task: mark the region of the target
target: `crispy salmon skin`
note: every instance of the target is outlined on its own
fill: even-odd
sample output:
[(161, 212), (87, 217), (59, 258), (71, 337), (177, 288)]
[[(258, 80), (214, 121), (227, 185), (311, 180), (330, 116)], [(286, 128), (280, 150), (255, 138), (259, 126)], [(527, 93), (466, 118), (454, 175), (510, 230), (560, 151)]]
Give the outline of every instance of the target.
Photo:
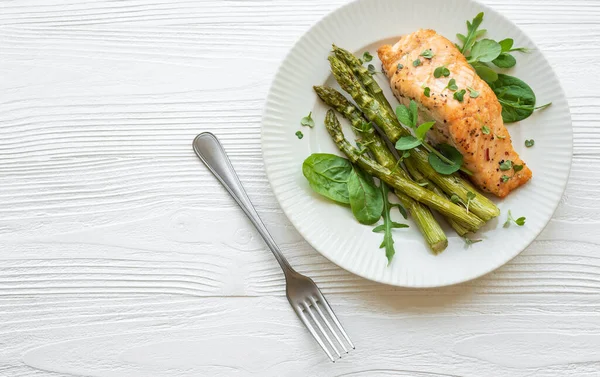
[[(419, 105), (420, 120), (435, 120), (436, 124), (428, 133), (428, 137), (434, 144), (447, 143), (457, 148), (464, 157), (464, 166), (472, 172), (471, 180), (481, 189), (500, 197), (504, 197), (531, 178), (532, 173), (513, 148), (510, 136), (504, 125), (501, 115), (501, 106), (491, 88), (478, 76), (462, 54), (451, 41), (431, 30), (422, 29), (404, 36), (396, 44), (381, 46), (378, 50), (379, 57), (383, 64), (383, 71), (389, 79), (392, 91), (398, 100), (406, 106), (413, 98)], [(462, 102), (454, 97), (455, 92), (447, 87), (451, 79), (455, 80), (459, 90), (466, 89)], [(434, 73), (435, 69), (443, 66), (449, 69), (451, 75), (435, 78)], [(507, 167), (506, 160), (511, 160), (512, 165), (524, 165), (519, 172), (514, 169), (502, 170)], [(427, 50), (431, 50), (433, 57), (427, 58), (420, 55)], [(430, 95), (425, 97), (425, 90), (428, 86)]]

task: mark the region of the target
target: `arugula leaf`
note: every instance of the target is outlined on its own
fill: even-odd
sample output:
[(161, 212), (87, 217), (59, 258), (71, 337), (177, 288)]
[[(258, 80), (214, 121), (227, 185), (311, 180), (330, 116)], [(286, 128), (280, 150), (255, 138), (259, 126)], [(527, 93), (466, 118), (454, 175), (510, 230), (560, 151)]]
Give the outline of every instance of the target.
[(302, 126), (314, 127), (314, 121), (311, 116), (313, 112), (309, 112), (309, 114), (301, 119), (301, 122), (300, 122)]
[(452, 91), (454, 91), (458, 90), (458, 86), (456, 85), (456, 81), (454, 78), (450, 79), (447, 86), (445, 87)]
[(435, 56), (431, 49), (426, 49), (419, 55), (425, 58), (430, 59), (434, 57)]
[(481, 24), (483, 20), (484, 13), (482, 12), (477, 14), (475, 18), (471, 22), (467, 21), (467, 30), (468, 32), (466, 36), (462, 35), (457, 37), (463, 42), (463, 46), (460, 49), (461, 53), (465, 54), (466, 52), (470, 50), (474, 43), (477, 38), (485, 33), (485, 30), (479, 31), (478, 33), (478, 28)]
[(532, 139), (528, 139), (530, 140), (525, 140), (525, 146), (528, 148), (533, 147), (535, 143), (536, 142)]
[(429, 87), (425, 87), (424, 90), (424, 94), (426, 97), (430, 97), (430, 89)]
[(316, 192), (334, 201), (344, 204), (350, 204), (347, 182), (353, 170), (352, 164), (346, 159), (332, 154), (314, 153), (304, 160), (302, 167), (303, 174), (308, 181), (311, 188)]
[(410, 110), (404, 105), (401, 104), (396, 107), (396, 115), (399, 122), (410, 127), (414, 127), (413, 120), (413, 118)]
[(422, 144), (422, 140), (419, 139), (413, 136), (403, 136), (396, 142), (395, 147), (397, 150), (401, 150), (403, 151), (412, 149)]
[(453, 162), (450, 164), (443, 161), (436, 155), (433, 152), (428, 155), (428, 160), (431, 166), (439, 173), (444, 175), (448, 175), (453, 173), (459, 170), (463, 162), (463, 156), (457, 149), (450, 145), (446, 144), (441, 144), (436, 147), (441, 153), (444, 156)]
[(459, 90), (461, 91), (456, 91), (453, 96), (454, 98), (455, 99), (459, 101), (459, 102), (463, 102), (464, 98), (465, 93), (466, 95), (466, 90), (464, 89)]
[(382, 213), (384, 204), (383, 203), (382, 193), (377, 188), (372, 177), (366, 174), (355, 166), (348, 178), (347, 185), (351, 209), (356, 219), (362, 224), (371, 225), (378, 221)]
[(371, 52), (365, 51), (362, 58), (364, 62), (368, 62), (372, 61), (373, 57), (370, 53)]
[(493, 40), (489, 39), (484, 39), (476, 42), (473, 46), (470, 52), (470, 55), (467, 59), (469, 63), (478, 62), (491, 62), (499, 56), (502, 51), (502, 49), (499, 43)]
[[(379, 187), (383, 201), (383, 209), (381, 215), (383, 218), (383, 223), (373, 229), (373, 232), (384, 232), (383, 242), (381, 243), (380, 248), (385, 248), (386, 256), (388, 260), (388, 266), (391, 261), (395, 253), (393, 236), (392, 233), (392, 229), (397, 228), (407, 228), (409, 225), (397, 223), (392, 221), (390, 212), (394, 206), (398, 206), (399, 210), (402, 209), (401, 214), (403, 209), (401, 206), (392, 204), (389, 201), (388, 196), (389, 188), (385, 183), (381, 182)], [(403, 215), (405, 216), (406, 212), (404, 211)]]
[(304, 135), (303, 134), (301, 131), (298, 131), (294, 134), (296, 135), (298, 139), (302, 139)]
[(510, 68), (516, 65), (516, 60), (511, 54), (504, 52), (492, 61), (493, 64), (500, 68)]
[(416, 136), (419, 140), (423, 141), (426, 134), (429, 129), (431, 129), (436, 122), (435, 121), (432, 121), (421, 124), (415, 131)]

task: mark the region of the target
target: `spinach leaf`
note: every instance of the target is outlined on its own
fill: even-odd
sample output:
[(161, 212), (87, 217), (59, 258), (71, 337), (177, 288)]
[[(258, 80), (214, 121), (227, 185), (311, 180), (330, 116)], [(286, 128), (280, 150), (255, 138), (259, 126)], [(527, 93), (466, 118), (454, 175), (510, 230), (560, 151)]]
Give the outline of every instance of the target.
[(515, 77), (503, 74), (498, 74), (498, 80), (490, 84), (490, 86), (496, 95), (502, 106), (502, 117), (505, 123), (510, 123), (519, 121), (525, 119), (531, 115), (535, 109), (536, 97), (531, 87), (521, 80)]
[(316, 192), (334, 201), (344, 204), (350, 204), (347, 182), (353, 170), (351, 163), (347, 160), (338, 156), (330, 154), (315, 153), (311, 155), (303, 162), (302, 171), (312, 189)]
[(347, 184), (351, 209), (356, 219), (362, 224), (370, 225), (378, 221), (381, 217), (384, 205), (382, 194), (375, 184), (372, 177), (355, 167), (350, 174)]
[(443, 161), (435, 153), (429, 153), (428, 160), (431, 166), (439, 173), (444, 175), (448, 175), (453, 173), (459, 170), (463, 162), (463, 157), (461, 153), (454, 147), (450, 145), (446, 144), (441, 144), (436, 147), (441, 153), (444, 156), (449, 159), (453, 163), (448, 163)]

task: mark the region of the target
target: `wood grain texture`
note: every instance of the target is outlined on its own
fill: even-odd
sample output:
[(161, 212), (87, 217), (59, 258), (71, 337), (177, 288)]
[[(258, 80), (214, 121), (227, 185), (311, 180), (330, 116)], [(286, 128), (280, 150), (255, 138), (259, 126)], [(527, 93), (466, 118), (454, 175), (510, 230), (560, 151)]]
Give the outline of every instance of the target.
[[(555, 69), (567, 93), (573, 118), (575, 155), (569, 185), (555, 216), (538, 240), (508, 265), (478, 280), (444, 289), (419, 290), (401, 289), (369, 282), (343, 271), (312, 250), (283, 215), (270, 191), (261, 160), (259, 134), (262, 106), (273, 73), (291, 44), (316, 20), (347, 1), (343, 0), (273, 1), (189, 1), (141, 0), (125, 1), (20, 0), (0, 2), (0, 288), (0, 375), (5, 376), (372, 376), (596, 376), (600, 374), (600, 307), (598, 296), (600, 289), (600, 169), (599, 98), (600, 76), (593, 74), (600, 66), (600, 3), (596, 1), (489, 0), (484, 2), (508, 16), (529, 33)], [(336, 365), (330, 364), (292, 313), (284, 296), (283, 274), (249, 222), (191, 152), (191, 140), (200, 131), (212, 131), (221, 138), (253, 202), (294, 266), (313, 277), (330, 300), (358, 348)]]

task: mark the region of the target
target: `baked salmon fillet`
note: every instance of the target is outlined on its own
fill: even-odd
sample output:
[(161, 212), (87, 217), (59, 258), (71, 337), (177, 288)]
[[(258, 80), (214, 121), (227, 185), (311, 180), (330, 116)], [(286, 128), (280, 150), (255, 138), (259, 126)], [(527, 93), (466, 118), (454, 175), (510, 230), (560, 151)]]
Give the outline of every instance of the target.
[[(422, 121), (436, 120), (436, 124), (428, 133), (428, 138), (434, 144), (447, 143), (458, 149), (464, 157), (464, 166), (474, 173), (470, 178), (478, 187), (499, 197), (504, 197), (531, 178), (532, 173), (513, 148), (510, 136), (504, 125), (501, 115), (501, 106), (491, 88), (478, 76), (462, 54), (451, 41), (431, 30), (422, 29), (404, 36), (395, 45), (384, 45), (378, 49), (378, 55), (383, 64), (383, 69), (390, 81), (391, 89), (398, 100), (408, 106), (411, 99), (419, 103), (419, 116)], [(458, 90), (466, 89), (462, 102), (453, 97), (455, 92), (446, 87), (451, 79), (455, 79)], [(442, 66), (447, 67), (450, 72), (449, 76), (434, 77), (434, 69)], [(501, 164), (506, 169), (508, 159), (514, 165), (523, 165), (523, 169), (517, 172), (512, 168), (502, 171)], [(430, 59), (420, 56), (424, 51), (430, 49), (434, 55)], [(430, 89), (429, 97), (424, 95), (426, 86)], [(480, 94), (471, 94), (469, 88)], [(418, 58), (420, 65), (413, 64)]]

